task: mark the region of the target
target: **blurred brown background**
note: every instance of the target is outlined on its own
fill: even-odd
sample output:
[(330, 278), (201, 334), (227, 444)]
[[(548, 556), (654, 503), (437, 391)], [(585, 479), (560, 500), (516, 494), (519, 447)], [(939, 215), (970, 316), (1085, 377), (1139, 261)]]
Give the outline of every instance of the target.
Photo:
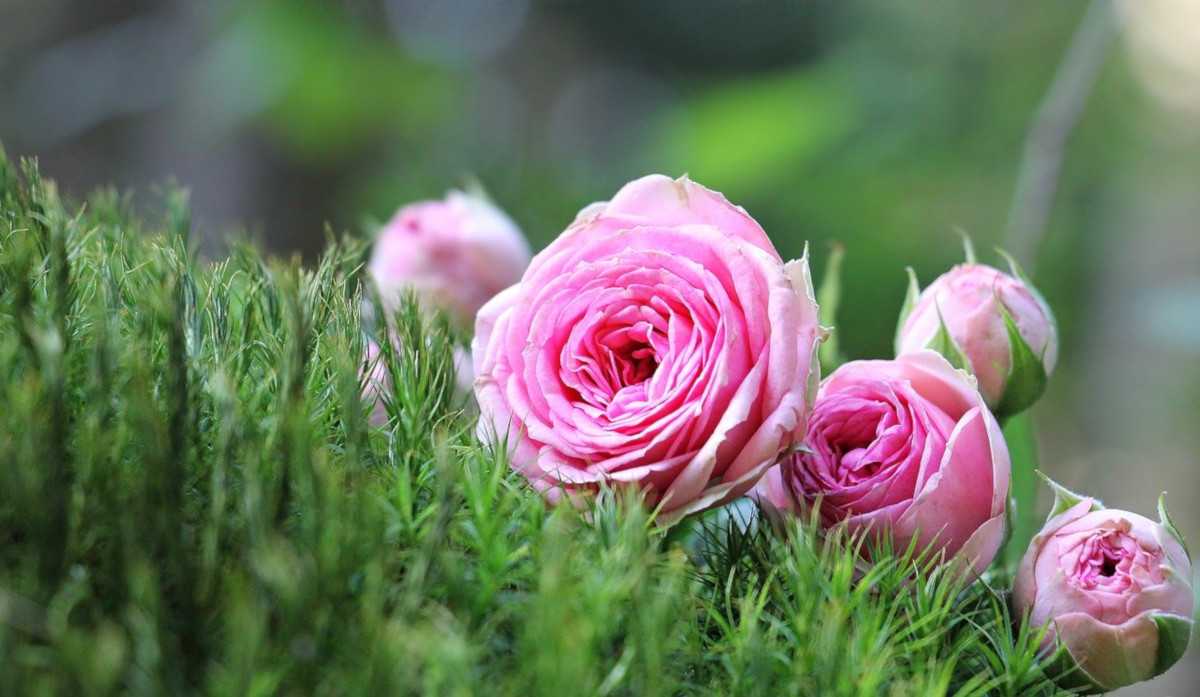
[[(476, 176), (540, 248), (585, 204), (609, 197), (623, 182), (651, 171), (689, 175), (747, 208), (772, 235), (786, 258), (811, 243), (819, 279), (830, 240), (847, 245), (840, 345), (853, 358), (887, 356), (909, 264), (925, 283), (961, 259), (955, 227), (971, 232), (980, 251), (1006, 244), (1030, 261), (1036, 281), (1060, 317), (1063, 351), (1045, 400), (1035, 408), (1046, 471), (1066, 485), (1151, 516), (1157, 494), (1166, 489), (1177, 522), (1196, 547), (1200, 539), (1200, 0), (1132, 0), (1116, 3), (1001, 1), (880, 3), (863, 0), (545, 0), (365, 0), (361, 2), (0, 0), (0, 139), (12, 155), (37, 155), (45, 174), (80, 196), (98, 186), (116, 185), (150, 212), (161, 209), (161, 183), (173, 178), (191, 189), (202, 253), (217, 257), (230, 234), (249, 234), (277, 253), (316, 256), (326, 227), (366, 234), (403, 202), (435, 196)], [(1088, 13), (1094, 17), (1055, 88), (1025, 194), (1013, 205), (1028, 131)], [(1183, 695), (1200, 682), (1200, 650), (1194, 644), (1189, 659), (1160, 679), (1119, 693), (1123, 695)]]

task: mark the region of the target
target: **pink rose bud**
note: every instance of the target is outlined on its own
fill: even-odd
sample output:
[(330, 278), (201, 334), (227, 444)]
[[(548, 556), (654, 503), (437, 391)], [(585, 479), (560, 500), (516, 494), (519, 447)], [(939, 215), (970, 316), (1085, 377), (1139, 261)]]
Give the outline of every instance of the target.
[(1160, 499), (1160, 524), (1131, 512), (1102, 508), (1098, 502), (1074, 494), (1051, 482), (1058, 495), (1053, 512), (1041, 532), (1034, 538), (1016, 573), (1012, 599), (1015, 612), (1034, 626), (1048, 628), (1042, 645), (1047, 649), (1063, 647), (1071, 672), (1064, 677), (1064, 686), (1105, 692), (1159, 675), (1181, 658), (1187, 647), (1193, 623), (1192, 569), (1189, 556)]
[(918, 551), (929, 549), (947, 559), (955, 555), (980, 574), (996, 556), (1002, 542), (1010, 480), (1010, 456), (996, 420), (984, 404), (971, 377), (931, 350), (919, 350), (890, 361), (853, 361), (840, 366), (820, 385), (804, 447), (769, 472), (753, 493), (769, 514), (792, 513), (807, 521), (814, 506), (823, 527), (841, 526), (879, 539), (890, 535), (894, 549), (904, 550), (913, 542)]
[(464, 327), (470, 327), (479, 308), (494, 295), (519, 280), (530, 259), (530, 249), (520, 230), (502, 211), (481, 197), (451, 190), (444, 200), (419, 202), (402, 207), (381, 231), (376, 241), (368, 269), (378, 289), (385, 311), (394, 313), (405, 290), (412, 288), (422, 300), (447, 311), (454, 321)]
[(897, 354), (924, 348), (932, 348), (975, 375), (980, 391), (989, 407), (1000, 417), (1019, 413), (1034, 403), (1044, 391), (1046, 378), (1053, 369), (1057, 358), (1057, 332), (1054, 318), (1047, 304), (1013, 265), (1015, 277), (981, 264), (967, 263), (955, 267), (938, 278), (918, 295), (916, 280), (912, 275), (906, 309), (902, 313), (896, 340)]
[(385, 425), (388, 420), (386, 404), (391, 393), (391, 378), (380, 354), (380, 347), (373, 342), (368, 342), (365, 348), (362, 366), (362, 399), (364, 404), (371, 405), (371, 411), (367, 420), (372, 426), (379, 427)]
[(819, 331), (806, 258), (786, 266), (759, 225), (741, 208), (690, 180), (651, 175), (625, 185), (610, 202), (589, 205), (559, 238), (536, 256), (521, 281), (486, 304), (479, 313), (473, 350), (481, 439), (506, 443), (512, 466), (552, 501), (589, 494), (602, 485), (639, 487), (662, 523), (730, 501), (749, 490), (769, 467), (798, 443), (806, 430)]

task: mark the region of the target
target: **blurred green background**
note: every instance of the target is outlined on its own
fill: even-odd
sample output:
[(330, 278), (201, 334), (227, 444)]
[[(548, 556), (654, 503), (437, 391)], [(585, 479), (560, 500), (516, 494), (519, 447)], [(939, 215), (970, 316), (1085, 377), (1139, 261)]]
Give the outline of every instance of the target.
[[(1032, 182), (1033, 197), (1052, 203), (1046, 226), (1032, 225), (1038, 246), (1012, 238), (1014, 192), (1031, 124), (1090, 5), (1086, 2), (794, 0), (365, 0), (361, 2), (0, 0), (0, 138), (12, 155), (37, 155), (46, 174), (77, 195), (109, 183), (126, 190), (145, 211), (161, 210), (161, 183), (172, 177), (191, 189), (202, 253), (217, 258), (228, 236), (243, 230), (277, 253), (316, 256), (326, 228), (367, 234), (404, 202), (433, 197), (476, 177), (524, 229), (537, 250), (561, 231), (583, 205), (610, 197), (624, 182), (646, 173), (686, 174), (742, 205), (763, 224), (787, 258), (811, 244), (818, 281), (831, 241), (847, 247), (839, 341), (850, 358), (887, 357), (909, 264), (926, 283), (962, 258), (956, 228), (968, 231), (988, 262), (996, 245), (1015, 247), (1059, 316), (1063, 356), (1044, 400), (1035, 409), (1045, 470), (1066, 485), (1147, 515), (1163, 489), (1185, 535), (1200, 543), (1200, 0), (1131, 0), (1103, 6), (1106, 25), (1077, 74), (1096, 68), (1098, 79), (1066, 81), (1082, 106), (1076, 127), (1043, 132), (1041, 154), (1061, 149), (1062, 173)], [(1194, 646), (1189, 660), (1155, 682), (1123, 691), (1123, 695), (1183, 694), (1200, 681), (1200, 654)]]

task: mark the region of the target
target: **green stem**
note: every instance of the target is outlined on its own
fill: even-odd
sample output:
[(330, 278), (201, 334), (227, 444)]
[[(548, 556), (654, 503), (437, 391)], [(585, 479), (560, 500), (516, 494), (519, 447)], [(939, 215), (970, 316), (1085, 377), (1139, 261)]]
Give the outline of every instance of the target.
[(1029, 543), (1039, 528), (1037, 520), (1037, 501), (1039, 490), (1037, 451), (1032, 422), (1026, 411), (1004, 421), (1002, 428), (1011, 457), (1012, 473), (1010, 512), (1011, 535), (1003, 551), (1002, 559), (1009, 574), (1014, 573)]

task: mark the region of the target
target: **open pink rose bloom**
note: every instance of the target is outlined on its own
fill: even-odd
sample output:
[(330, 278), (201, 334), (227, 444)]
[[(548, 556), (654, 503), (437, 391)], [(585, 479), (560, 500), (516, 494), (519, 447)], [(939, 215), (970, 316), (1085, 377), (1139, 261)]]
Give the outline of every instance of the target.
[(648, 505), (658, 506), (660, 523), (720, 504), (747, 492), (770, 466), (799, 442), (806, 429), (819, 332), (806, 259), (785, 265), (760, 226), (742, 209), (692, 181), (652, 175), (625, 185), (610, 202), (587, 206), (565, 232), (534, 259), (521, 281), (487, 303), (478, 314), (473, 352), (482, 439), (506, 444), (512, 466), (551, 500), (595, 491), (600, 485), (635, 486), (646, 492)]
[(1050, 625), (1043, 643), (1049, 649), (1060, 642), (1093, 689), (1105, 691), (1155, 677), (1179, 659), (1186, 648), (1193, 620), (1192, 566), (1181, 541), (1164, 526), (1140, 515), (1115, 509), (1097, 509), (1092, 499), (1083, 499), (1050, 519), (1032, 542), (1014, 578), (1013, 605), (1016, 612), (1036, 627)]
[(771, 511), (790, 512), (806, 520), (815, 505), (823, 527), (842, 526), (879, 538), (890, 535), (899, 551), (915, 540), (918, 552), (929, 548), (949, 558), (956, 555), (980, 574), (997, 554), (1003, 538), (1010, 474), (1009, 454), (997, 423), (985, 406), (971, 378), (934, 351), (922, 350), (891, 360), (853, 361), (835, 370), (820, 387), (804, 448), (770, 471), (753, 495)]

